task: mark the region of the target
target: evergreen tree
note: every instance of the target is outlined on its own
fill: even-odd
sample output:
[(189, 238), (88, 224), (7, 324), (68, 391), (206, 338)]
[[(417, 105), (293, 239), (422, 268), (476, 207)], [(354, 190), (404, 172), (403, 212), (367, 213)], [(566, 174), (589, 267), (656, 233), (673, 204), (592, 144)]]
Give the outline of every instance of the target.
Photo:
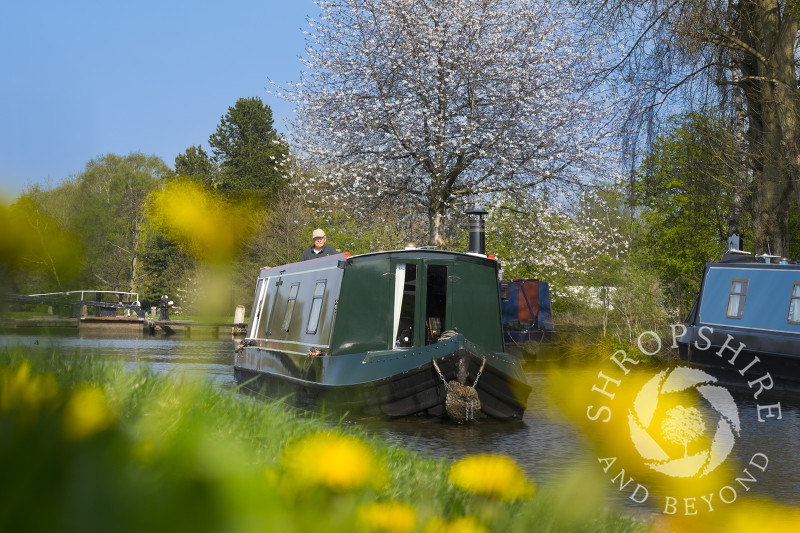
[(217, 167), (206, 152), (202, 148), (202, 146), (190, 146), (183, 154), (179, 154), (175, 159), (175, 172), (177, 176), (184, 177), (192, 177), (200, 181), (209, 187), (215, 187), (218, 183), (218, 176)]
[(288, 167), (288, 148), (273, 126), (272, 112), (269, 106), (262, 103), (261, 99), (257, 97), (239, 99), (221, 119), (216, 132), (209, 137), (209, 143), (220, 168), (219, 189), (228, 193), (254, 193), (262, 195), (270, 200), (286, 186)]

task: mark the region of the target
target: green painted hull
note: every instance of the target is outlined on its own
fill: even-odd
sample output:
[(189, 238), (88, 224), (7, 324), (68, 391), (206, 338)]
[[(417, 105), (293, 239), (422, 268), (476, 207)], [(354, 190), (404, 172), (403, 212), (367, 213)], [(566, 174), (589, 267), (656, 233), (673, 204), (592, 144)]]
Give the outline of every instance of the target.
[[(443, 416), (446, 394), (445, 381), (459, 381), (459, 363), (462, 367), (460, 380), (471, 387), (477, 379), (476, 387), (482, 408), (475, 413), (475, 418), (520, 419), (524, 412), (530, 390), (517, 358), (504, 353), (487, 352), (458, 334), (449, 340), (416, 349), (372, 352), (335, 356), (298, 356), (258, 347), (246, 346), (236, 355), (235, 376), (240, 383), (248, 382), (248, 388), (275, 398), (285, 398), (296, 407), (313, 410), (324, 406), (326, 411), (348, 412), (363, 416)], [(435, 360), (441, 373), (431, 363)]]

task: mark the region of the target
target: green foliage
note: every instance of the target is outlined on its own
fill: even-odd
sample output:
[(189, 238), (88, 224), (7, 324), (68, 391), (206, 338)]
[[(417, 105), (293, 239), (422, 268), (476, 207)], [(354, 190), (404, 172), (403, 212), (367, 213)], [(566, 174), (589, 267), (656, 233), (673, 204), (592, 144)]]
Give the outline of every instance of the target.
[(667, 326), (669, 319), (665, 303), (664, 293), (658, 275), (645, 264), (636, 260), (635, 255), (623, 264), (617, 266), (615, 286), (610, 298), (610, 323), (614, 325), (613, 334), (618, 341), (627, 345), (633, 344), (637, 335), (643, 331), (658, 331)]
[(231, 299), (235, 305), (244, 305), (248, 313), (252, 304), (254, 283), (261, 267), (273, 266), (295, 262), (299, 260), (303, 250), (310, 242), (310, 221), (313, 213), (303, 200), (290, 194), (288, 190), (277, 194), (269, 206), (263, 209), (257, 218), (252, 233), (245, 242), (233, 266), (232, 293)]
[(269, 199), (285, 188), (288, 170), (288, 147), (274, 128), (271, 108), (263, 103), (259, 97), (239, 98), (222, 118), (216, 132), (209, 137), (209, 143), (220, 167), (219, 187), (223, 192), (259, 194)]
[(725, 251), (728, 223), (733, 200), (735, 171), (735, 144), (729, 129), (721, 118), (712, 114), (689, 113), (674, 118), (669, 132), (659, 137), (652, 150), (645, 158), (637, 177), (637, 199), (641, 209), (642, 234), (637, 246), (646, 254), (646, 261), (659, 275), (671, 298), (671, 303), (683, 314), (688, 311), (696, 297), (705, 262), (718, 260)]
[(85, 172), (48, 191), (34, 187), (22, 196), (53, 219), (60, 230), (69, 232), (79, 240), (85, 251), (85, 260), (80, 264), (81, 274), (71, 281), (83, 288), (92, 288), (136, 291), (140, 282), (139, 261), (141, 236), (145, 219), (143, 206), (148, 194), (157, 187), (162, 178), (170, 175), (169, 169), (159, 158), (134, 152), (126, 156), (108, 154), (87, 163)]
[(62, 228), (55, 219), (43, 213), (30, 195), (24, 195), (8, 208), (0, 204), (0, 234), (4, 235), (0, 241), (0, 281), (5, 289), (11, 289), (20, 292), (44, 292), (65, 290), (64, 285), (73, 281), (80, 271), (83, 261), (83, 247), (75, 236)]
[(114, 289), (137, 290), (138, 280), (134, 262), (137, 258), (141, 232), (144, 221), (143, 206), (149, 192), (157, 187), (159, 179), (169, 171), (160, 159), (139, 154), (133, 154), (124, 158), (110, 154), (87, 164), (86, 171), (79, 177), (81, 190), (85, 203), (74, 219), (74, 226), (85, 242), (94, 243), (87, 257), (87, 268), (92, 277)]
[(192, 177), (200, 181), (205, 185), (212, 188), (218, 184), (218, 172), (215, 164), (201, 146), (190, 146), (183, 154), (179, 154), (175, 159), (175, 172), (178, 177)]
[(163, 235), (155, 231), (148, 225), (144, 233), (142, 246), (141, 261), (142, 282), (140, 288), (140, 298), (144, 300), (157, 300), (162, 295), (168, 295), (174, 298), (183, 282), (191, 273), (196, 265), (193, 257)]
[(788, 0), (785, 4), (785, 15), (789, 16), (795, 20), (800, 20), (800, 1), (796, 0)]

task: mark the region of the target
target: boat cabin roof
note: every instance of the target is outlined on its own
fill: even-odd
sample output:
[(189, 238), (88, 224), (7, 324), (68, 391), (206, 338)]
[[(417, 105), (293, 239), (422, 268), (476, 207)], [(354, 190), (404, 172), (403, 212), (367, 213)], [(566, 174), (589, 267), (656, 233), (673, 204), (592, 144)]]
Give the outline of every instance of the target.
[(690, 322), (705, 325), (779, 332), (800, 333), (800, 264), (778, 264), (758, 261), (751, 256), (746, 261), (738, 254), (730, 260), (706, 264), (699, 299), (690, 317)]
[(457, 328), (465, 337), (491, 351), (503, 352), (497, 261), (481, 254), (415, 248), (355, 255), (340, 254), (279, 266), (262, 268), (258, 279), (248, 335), (252, 342), (293, 353), (333, 355), (380, 350), (406, 349), (434, 343), (445, 330)]

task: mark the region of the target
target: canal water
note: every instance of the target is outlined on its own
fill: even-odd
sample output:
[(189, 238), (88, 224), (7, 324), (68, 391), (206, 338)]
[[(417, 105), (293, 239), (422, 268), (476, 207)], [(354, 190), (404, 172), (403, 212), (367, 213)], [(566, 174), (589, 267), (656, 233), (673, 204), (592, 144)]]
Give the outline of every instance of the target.
[[(526, 375), (533, 390), (523, 421), (510, 423), (484, 422), (462, 426), (445, 421), (428, 419), (379, 420), (361, 419), (347, 422), (361, 427), (391, 444), (401, 445), (418, 453), (439, 457), (456, 458), (478, 453), (498, 453), (512, 456), (538, 486), (556, 483), (579, 468), (601, 469), (590, 445), (578, 426), (563, 417), (543, 392), (548, 386), (548, 369), (544, 365), (526, 365)], [(0, 346), (22, 346), (43, 354), (51, 347), (68, 354), (119, 359), (132, 366), (144, 364), (161, 373), (178, 373), (191, 378), (209, 379), (223, 387), (234, 387), (233, 366), (235, 343), (231, 340), (193, 340), (172, 337), (88, 338), (70, 335), (16, 335), (0, 336)], [(759, 424), (755, 416), (741, 416), (742, 432), (749, 438), (738, 440), (732, 454), (745, 466), (754, 454), (761, 453), (770, 458), (770, 465), (764, 472), (750, 467), (757, 475), (757, 482), (749, 484), (748, 494), (760, 495), (783, 503), (800, 504), (800, 412), (796, 398), (782, 398), (781, 421), (773, 424)], [(608, 498), (635, 508), (630, 501), (630, 491), (620, 491), (613, 486)], [(746, 396), (736, 401), (740, 412), (755, 412), (758, 401)], [(639, 506), (638, 511), (657, 512), (661, 510)]]

